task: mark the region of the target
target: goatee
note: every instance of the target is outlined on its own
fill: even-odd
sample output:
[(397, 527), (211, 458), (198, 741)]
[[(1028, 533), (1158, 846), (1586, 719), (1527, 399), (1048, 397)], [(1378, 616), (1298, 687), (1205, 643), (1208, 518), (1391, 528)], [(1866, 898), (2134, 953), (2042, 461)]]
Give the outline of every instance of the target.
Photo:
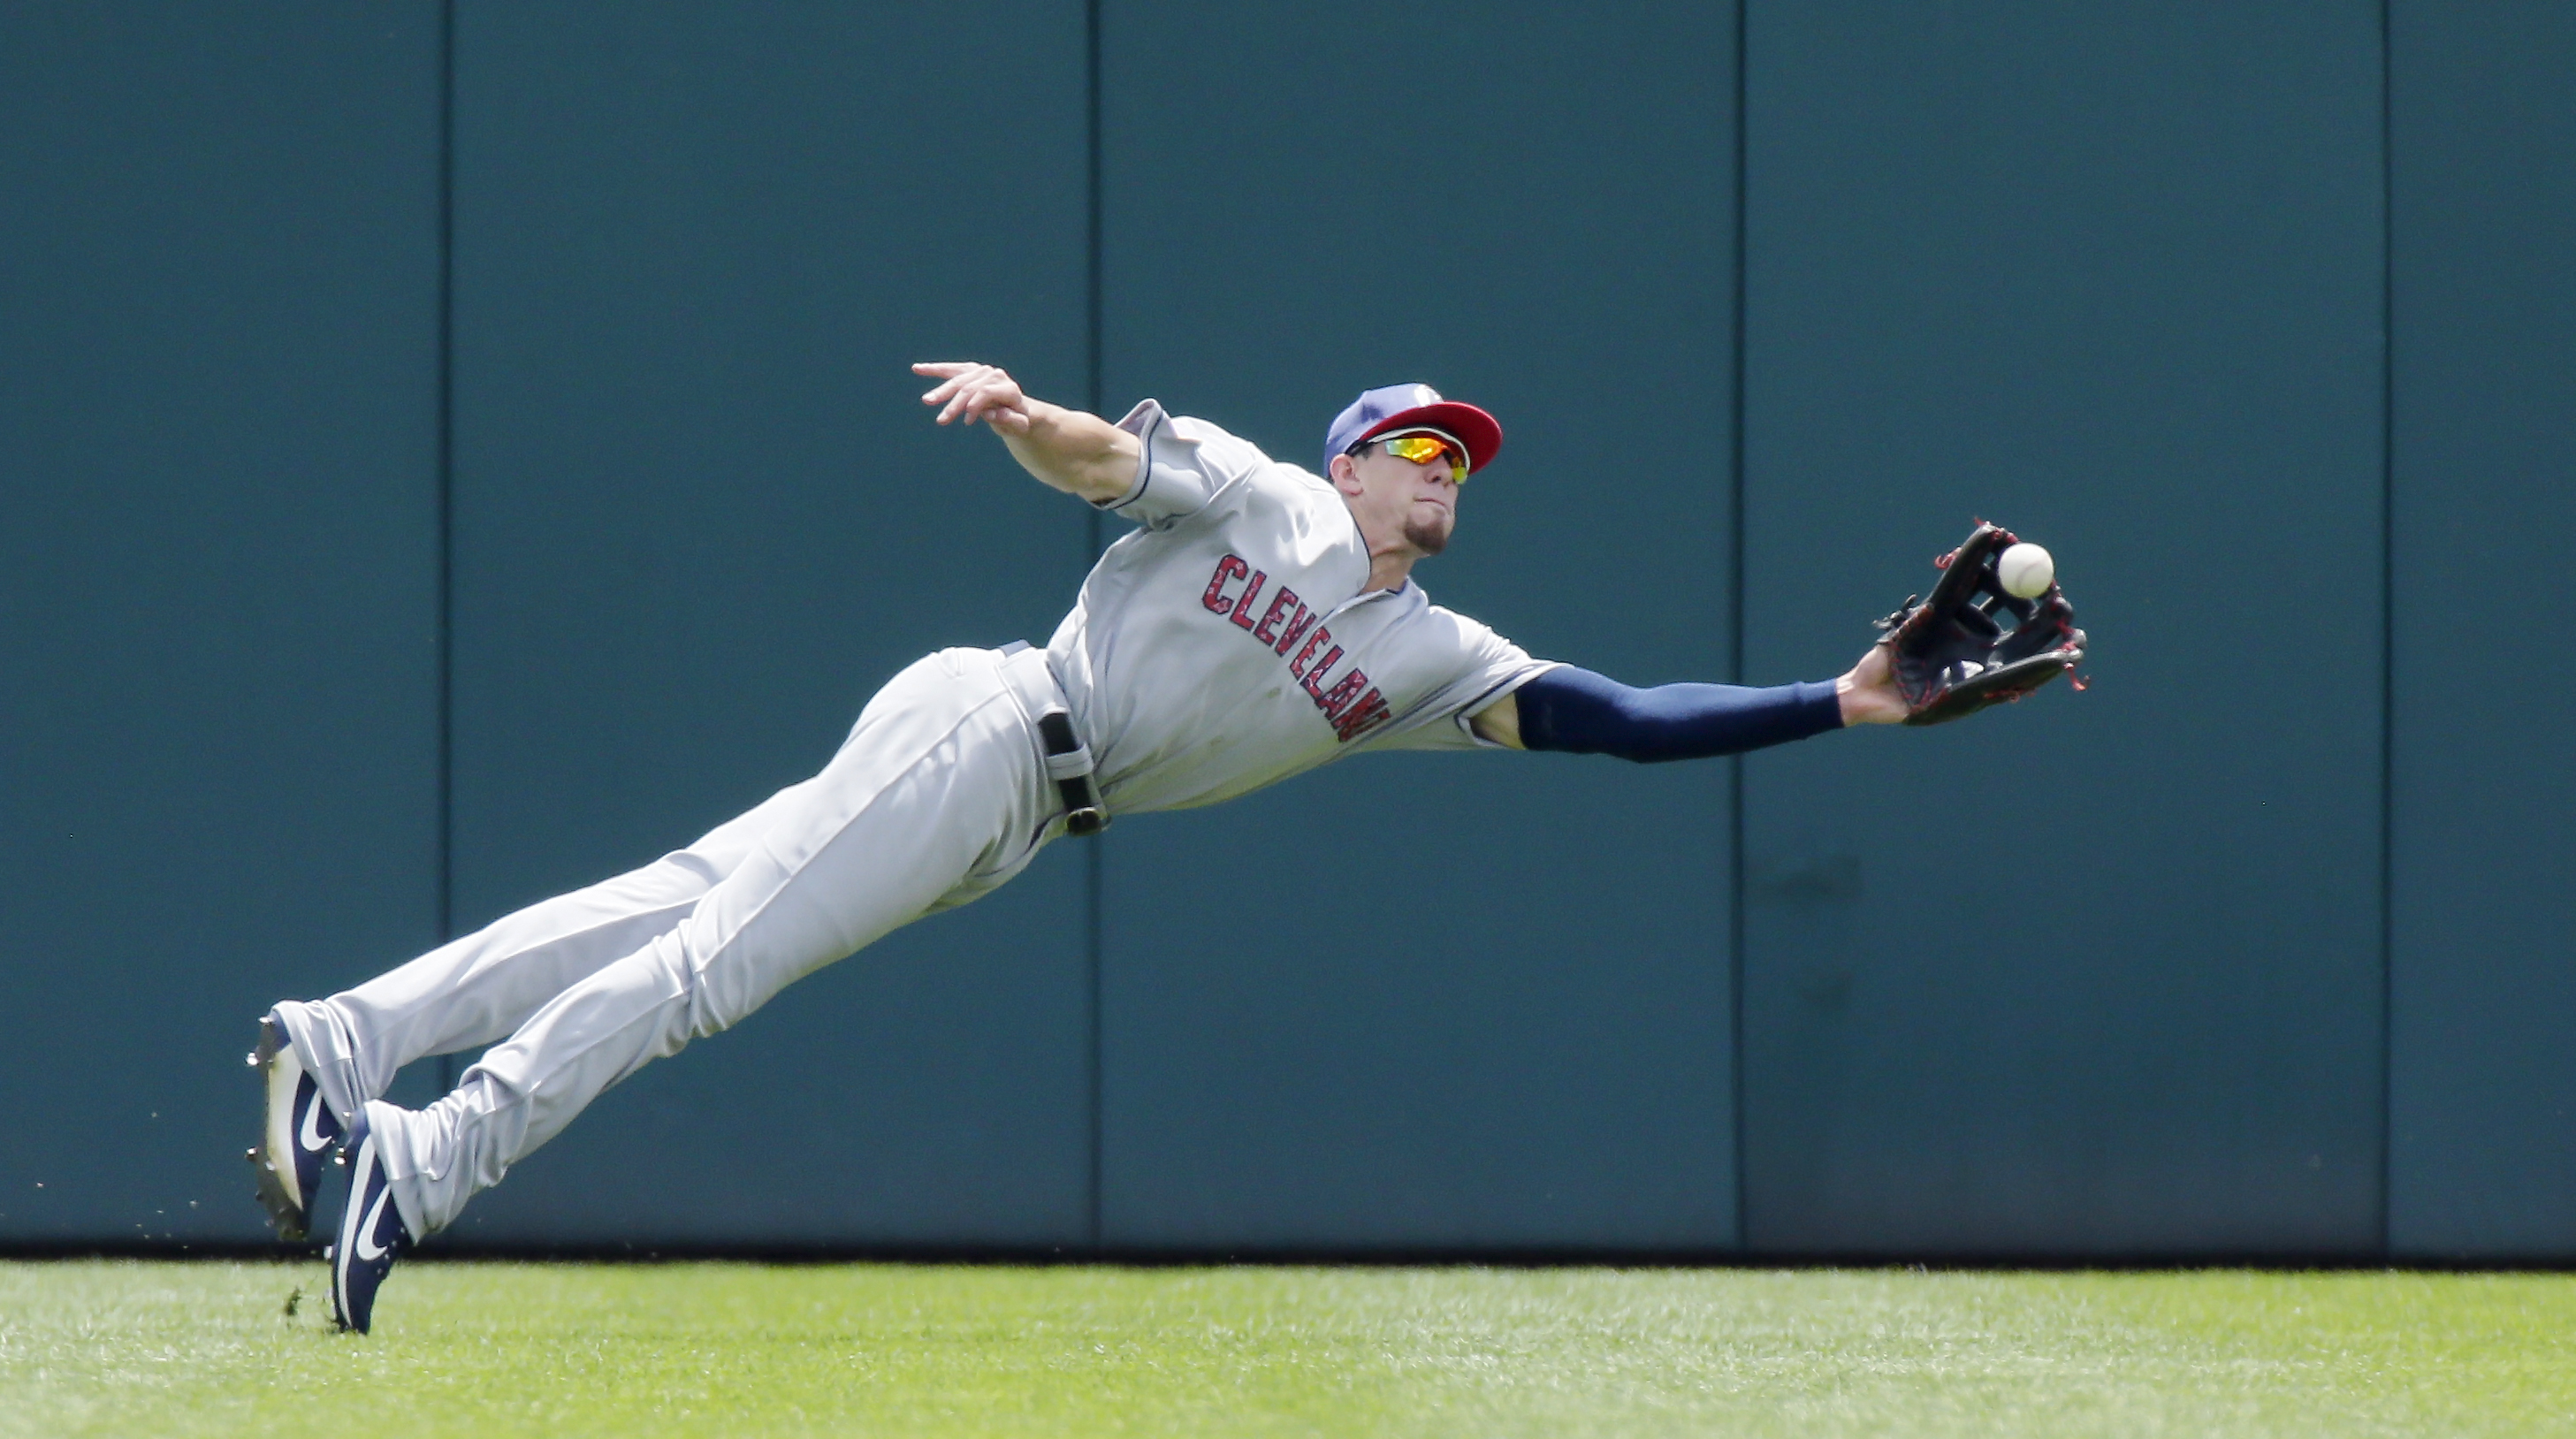
[(1407, 542), (1427, 557), (1443, 552), (1454, 524), (1445, 517), (1435, 521), (1408, 520), (1403, 533)]

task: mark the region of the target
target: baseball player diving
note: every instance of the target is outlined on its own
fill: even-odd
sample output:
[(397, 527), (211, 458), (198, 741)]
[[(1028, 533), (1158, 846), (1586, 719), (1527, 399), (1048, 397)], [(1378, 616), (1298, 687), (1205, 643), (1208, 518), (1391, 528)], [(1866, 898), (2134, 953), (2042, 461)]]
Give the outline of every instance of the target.
[[(1652, 762), (1738, 753), (1852, 725), (1941, 719), (2032, 690), (2081, 659), (2083, 638), (2053, 583), (2037, 601), (2006, 595), (1993, 580), (1995, 551), (2012, 536), (1985, 525), (1951, 557), (1931, 599), (1882, 622), (1890, 632), (1839, 679), (1762, 688), (1683, 683), (1642, 690), (1529, 654), (1479, 622), (1430, 602), (1411, 570), (1450, 544), (1468, 479), (1495, 459), (1503, 432), (1487, 412), (1412, 383), (1365, 391), (1329, 425), (1319, 474), (1276, 459), (1216, 426), (1143, 401), (1117, 423), (1032, 398), (1002, 369), (979, 363), (919, 364), (938, 423), (987, 424), (1030, 475), (1135, 525), (1103, 554), (1046, 648), (947, 649), (911, 664), (875, 694), (824, 769), (646, 867), (522, 909), (332, 998), (281, 1002), (260, 1021), (253, 1061), (266, 1087), (265, 1126), (251, 1156), (260, 1197), (281, 1237), (303, 1238), (329, 1158), (346, 1165), (350, 1184), (331, 1258), (335, 1320), (362, 1333), (393, 1263), (638, 1067), (740, 1022), (790, 983), (925, 915), (973, 901), (1018, 874), (1045, 844), (1135, 814), (1213, 804), (1364, 750), (1493, 748), (1566, 751)], [(379, 1097), (411, 1060), (491, 1045), (446, 1096), (415, 1112)]]

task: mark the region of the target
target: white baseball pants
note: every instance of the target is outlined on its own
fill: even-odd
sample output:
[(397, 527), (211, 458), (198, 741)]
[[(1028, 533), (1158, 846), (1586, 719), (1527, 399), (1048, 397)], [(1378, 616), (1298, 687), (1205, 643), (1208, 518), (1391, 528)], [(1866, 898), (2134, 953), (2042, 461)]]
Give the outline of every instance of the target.
[[(403, 1220), (416, 1239), (434, 1233), (607, 1089), (648, 1062), (737, 1023), (791, 982), (926, 914), (970, 902), (1015, 875), (1055, 831), (1061, 805), (1020, 693), (1045, 690), (1044, 651), (945, 650), (907, 667), (871, 700), (827, 768), (648, 867), (528, 907), (329, 1000), (281, 1003), (274, 1012), (344, 1125), (364, 1105)], [(407, 1062), (492, 1043), (448, 1096), (415, 1113), (377, 1098)]]

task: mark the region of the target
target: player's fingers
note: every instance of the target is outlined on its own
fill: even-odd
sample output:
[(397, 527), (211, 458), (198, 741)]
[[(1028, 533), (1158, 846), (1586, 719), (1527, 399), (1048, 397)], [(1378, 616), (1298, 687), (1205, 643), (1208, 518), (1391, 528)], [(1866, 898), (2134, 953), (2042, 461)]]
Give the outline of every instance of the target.
[(977, 412), (988, 412), (996, 409), (1015, 408), (1023, 401), (1017, 386), (1004, 371), (988, 367), (968, 382), (964, 391), (970, 409)]
[(948, 377), (921, 397), (924, 404), (938, 404), (954, 394), (959, 387), (971, 381), (973, 371), (983, 367), (972, 365), (959, 366), (943, 364), (934, 366), (915, 366), (915, 370), (930, 369), (949, 371)]
[[(970, 409), (980, 373), (968, 373), (956, 377), (940, 388), (950, 391), (947, 401), (937, 418), (939, 423), (948, 423), (962, 411)], [(979, 366), (978, 371), (988, 368)]]
[(910, 366), (912, 372), (918, 375), (934, 377), (951, 377), (978, 368), (981, 362), (916, 362)]
[(1013, 403), (1014, 397), (1005, 377), (999, 384), (990, 379), (973, 389), (966, 419), (968, 424), (980, 420), (989, 426), (1004, 428), (1019, 414)]
[(970, 367), (953, 376), (931, 393), (946, 399), (949, 407), (948, 414), (954, 414), (960, 402), (969, 398), (986, 383), (990, 376), (1001, 373), (993, 367), (979, 364)]

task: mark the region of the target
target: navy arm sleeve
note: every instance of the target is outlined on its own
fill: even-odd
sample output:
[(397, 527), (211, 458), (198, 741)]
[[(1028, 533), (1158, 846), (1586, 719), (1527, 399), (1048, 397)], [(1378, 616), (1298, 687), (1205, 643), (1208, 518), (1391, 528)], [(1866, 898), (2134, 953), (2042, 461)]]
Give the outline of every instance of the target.
[(1516, 692), (1520, 737), (1527, 750), (1608, 754), (1640, 763), (1728, 755), (1801, 739), (1843, 726), (1834, 682), (1827, 681), (1758, 688), (1699, 683), (1677, 683), (1646, 689), (1631, 688), (1579, 667), (1558, 666), (1524, 683)]

